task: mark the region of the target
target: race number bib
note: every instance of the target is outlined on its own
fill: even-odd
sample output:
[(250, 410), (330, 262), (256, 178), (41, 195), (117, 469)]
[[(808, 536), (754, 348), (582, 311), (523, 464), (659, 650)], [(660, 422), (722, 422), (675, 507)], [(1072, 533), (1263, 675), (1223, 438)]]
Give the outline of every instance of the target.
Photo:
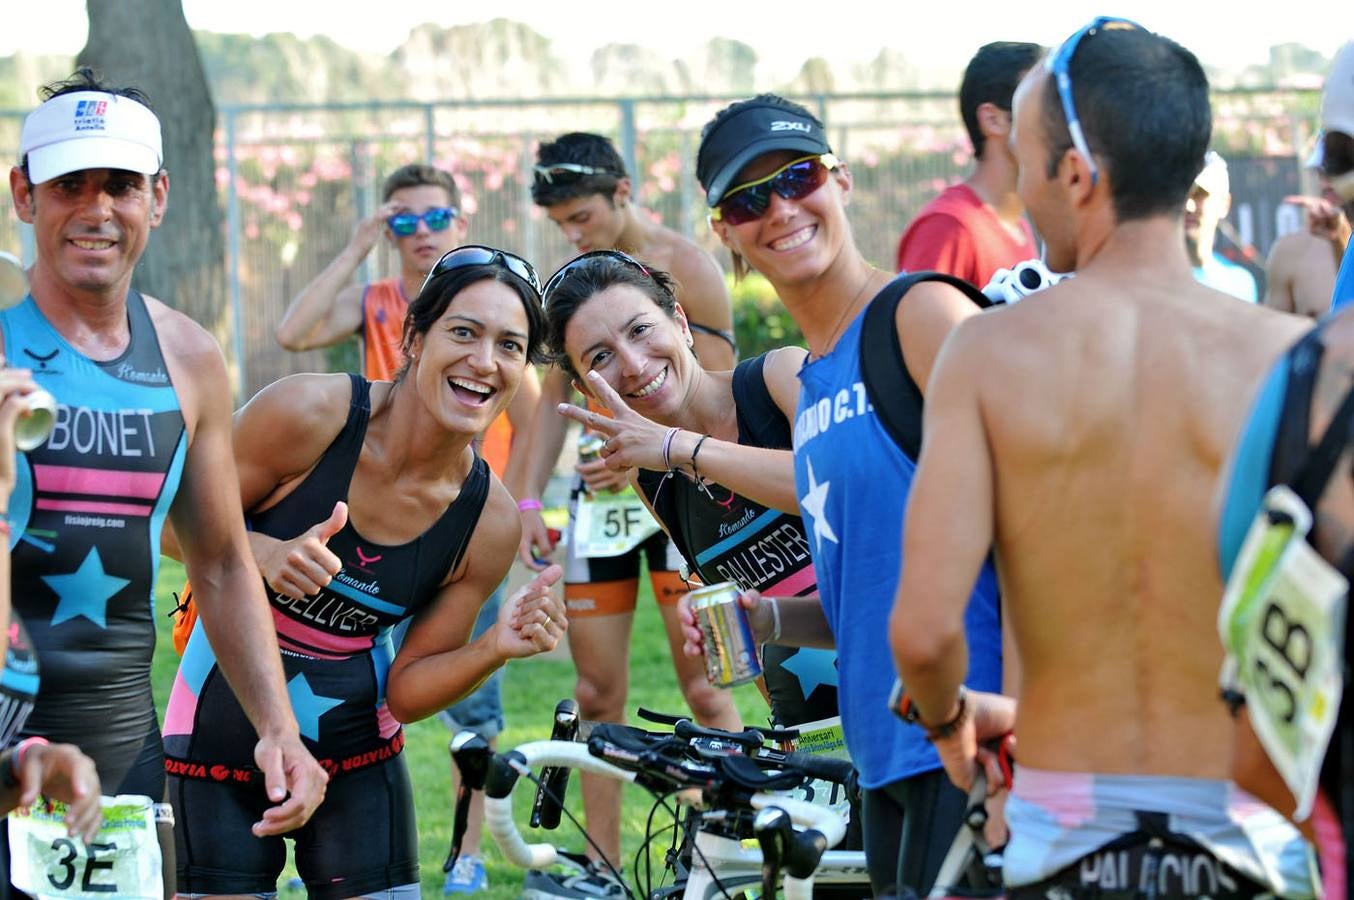
[[(794, 747), (798, 752), (840, 759), (849, 759), (840, 716), (792, 726), (800, 734), (795, 740)], [(850, 817), (850, 800), (844, 787), (822, 779), (812, 779), (800, 788), (786, 793), (809, 802), (829, 808), (849, 821)]]
[(1311, 526), (1311, 513), (1292, 490), (1278, 485), (1267, 492), (1263, 506), (1250, 527), (1225, 590), (1218, 621), (1219, 632), (1228, 653), (1222, 678), (1242, 691), (1254, 731), (1297, 800), (1296, 820), (1306, 819), (1314, 802), (1320, 770), (1335, 724), (1341, 700), (1347, 580), (1308, 545), (1306, 538)]
[(574, 536), (577, 556), (585, 558), (609, 557), (621, 555), (636, 547), (659, 530), (659, 526), (631, 486), (617, 492), (591, 492), (580, 495), (577, 503)]
[(28, 811), (14, 810), (9, 815), (10, 879), (14, 885), (34, 898), (130, 898), (134, 900), (163, 900), (162, 862), (155, 826), (154, 806), (148, 797), (136, 795), (103, 796), (103, 824), (92, 843), (68, 836), (65, 821), (66, 805), (41, 798)]

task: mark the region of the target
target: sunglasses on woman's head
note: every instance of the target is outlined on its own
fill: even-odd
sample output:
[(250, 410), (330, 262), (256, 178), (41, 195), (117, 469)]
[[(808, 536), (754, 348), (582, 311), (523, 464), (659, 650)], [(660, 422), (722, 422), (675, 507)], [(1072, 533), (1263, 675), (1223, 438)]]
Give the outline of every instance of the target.
[(529, 262), (513, 253), (481, 245), (466, 245), (452, 250), (443, 255), (429, 272), (420, 289), (420, 294), (434, 278), (456, 269), (470, 266), (499, 265), (528, 284), (539, 296), (541, 291), (539, 279), (534, 269)]
[(542, 304), (548, 307), (550, 297), (563, 281), (568, 274), (597, 259), (610, 259), (631, 266), (639, 271), (646, 277), (651, 277), (647, 269), (637, 260), (621, 251), (615, 250), (595, 250), (583, 254), (567, 263), (554, 273), (548, 280), (542, 293)]
[(448, 207), (433, 207), (420, 214), (410, 213), (399, 213), (387, 218), (387, 224), (395, 235), (402, 237), (410, 236), (416, 233), (419, 221), (423, 221), (431, 232), (439, 232), (447, 229), (459, 213), (456, 209)]
[(828, 172), (836, 168), (840, 163), (832, 153), (802, 157), (790, 162), (768, 175), (733, 188), (712, 209), (710, 213), (712, 221), (721, 221), (734, 226), (753, 221), (764, 215), (769, 207), (772, 191), (786, 200), (800, 200), (818, 190), (826, 181)]

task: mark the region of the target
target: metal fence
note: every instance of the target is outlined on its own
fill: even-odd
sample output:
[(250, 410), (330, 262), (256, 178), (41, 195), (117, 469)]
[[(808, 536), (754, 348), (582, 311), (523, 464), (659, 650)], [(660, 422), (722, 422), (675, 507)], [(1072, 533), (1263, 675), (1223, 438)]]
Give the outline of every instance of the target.
[[(472, 240), (515, 250), (548, 272), (572, 254), (556, 228), (529, 199), (530, 173), (537, 143), (572, 129), (602, 133), (614, 139), (635, 179), (640, 204), (665, 223), (710, 249), (726, 267), (729, 260), (706, 225), (704, 205), (693, 173), (700, 128), (733, 97), (695, 96), (635, 99), (575, 99), (305, 106), (289, 105), (222, 107), (217, 144), (218, 182), (226, 212), (229, 294), (236, 324), (227, 351), (238, 375), (241, 398), (287, 373), (338, 367), (356, 358), (352, 352), (287, 353), (277, 346), (272, 333), (290, 298), (328, 263), (349, 240), (354, 223), (379, 205), (379, 184), (386, 173), (407, 162), (424, 161), (452, 171), (461, 185)], [(832, 146), (853, 168), (856, 186), (849, 212), (859, 245), (875, 264), (891, 268), (898, 235), (925, 202), (968, 170), (969, 152), (952, 93), (897, 93), (800, 98), (827, 123)], [(1300, 226), (1298, 210), (1282, 204), (1282, 197), (1306, 187), (1300, 160), (1312, 141), (1318, 98), (1315, 91), (1229, 91), (1215, 95), (1215, 143), (1230, 160), (1234, 201), (1230, 220), (1243, 240), (1263, 256), (1276, 236)], [(32, 259), (31, 240), (12, 212), (0, 218), (0, 247)], [(0, 151), (16, 158), (21, 111), (0, 112)], [(392, 250), (377, 250), (358, 275), (365, 280), (393, 275), (398, 267)], [(9, 207), (6, 183), (0, 201)]]

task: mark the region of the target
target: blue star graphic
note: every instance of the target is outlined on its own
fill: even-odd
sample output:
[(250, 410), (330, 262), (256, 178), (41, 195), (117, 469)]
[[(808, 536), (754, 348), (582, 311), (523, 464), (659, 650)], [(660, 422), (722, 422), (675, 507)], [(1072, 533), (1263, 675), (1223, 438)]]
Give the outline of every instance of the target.
[(315, 741), (319, 741), (319, 720), (329, 710), (341, 704), (343, 700), (316, 695), (303, 674), (297, 674), (288, 684), (288, 691), (301, 734)]
[(127, 579), (107, 575), (96, 548), (92, 548), (75, 572), (64, 575), (42, 576), (42, 580), (58, 595), (58, 603), (51, 619), (52, 627), (82, 615), (100, 628), (106, 628), (106, 620), (108, 601), (131, 582)]
[(807, 460), (809, 486), (808, 493), (800, 501), (803, 513), (813, 518), (812, 526), (818, 552), (821, 553), (823, 538), (827, 539), (833, 543), (840, 543), (825, 515), (825, 505), (830, 482), (825, 481), (820, 484), (816, 481), (811, 459)]
[(802, 648), (796, 653), (783, 661), (780, 666), (796, 676), (799, 681), (803, 696), (807, 698), (820, 685), (838, 686), (838, 673), (835, 663), (835, 652), (827, 650)]

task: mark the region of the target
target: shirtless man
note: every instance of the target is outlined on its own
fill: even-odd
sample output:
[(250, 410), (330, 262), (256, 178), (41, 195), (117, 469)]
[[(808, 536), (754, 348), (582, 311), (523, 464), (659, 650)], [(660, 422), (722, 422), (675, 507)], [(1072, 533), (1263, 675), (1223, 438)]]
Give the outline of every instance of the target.
[[(1266, 365), (1294, 340), (1307, 323), (1229, 297), (1195, 282), (1184, 247), (1182, 212), (1211, 135), (1207, 80), (1193, 54), (1129, 22), (1098, 20), (1073, 36), (1025, 78), (1016, 94), (1013, 145), (1020, 167), (1020, 193), (1047, 243), (1048, 266), (1077, 276), (1014, 306), (964, 320), (942, 349), (928, 394), (922, 451), (906, 520), (903, 558), (927, 563), (904, 566), (889, 630), (904, 693), (899, 704), (929, 731), (953, 781), (966, 788), (974, 778), (978, 740), (1016, 728), (1020, 763), (1006, 815), (1013, 837), (1003, 857), (1007, 891), (1014, 897), (1143, 888), (1164, 896), (1275, 891), (1289, 897), (1308, 894), (1305, 844), (1280, 816), (1228, 784), (1230, 724), (1216, 694), (1221, 657), (1215, 623), (1221, 589), (1210, 527), (1212, 486)], [(1017, 700), (960, 692), (968, 660), (962, 613), (975, 577), (993, 546), (1022, 674)]]
[(301, 742), (282, 670), (274, 628), (245, 532), (231, 444), (231, 393), (224, 360), (213, 337), (184, 315), (130, 288), (134, 268), (165, 212), (170, 183), (162, 161), (160, 122), (136, 89), (109, 89), (84, 68), (74, 78), (45, 88), (44, 102), (24, 120), (20, 162), (9, 173), (14, 212), (34, 229), (38, 251), (26, 300), (0, 314), (4, 359), (36, 361), (31, 377), (58, 400), (55, 428), (44, 445), (20, 455), (17, 487), (6, 514), (14, 535), (12, 563), (13, 601), (41, 658), (41, 691), (24, 732), (76, 744), (95, 761), (104, 792), (164, 798), (165, 761), (149, 677), (156, 638), (153, 601), (161, 529), (171, 523), (184, 552), (204, 626), (227, 668), (226, 676), (259, 736), (253, 755), (262, 775), (255, 835), (277, 835), (304, 825), (323, 797), (328, 777)]
[(1336, 273), (1351, 236), (1351, 223), (1354, 219), (1354, 40), (1338, 51), (1323, 89), (1321, 116), (1322, 136), (1308, 166), (1317, 171), (1322, 189), (1320, 198), (1290, 197), (1304, 208), (1307, 229), (1284, 236), (1272, 246), (1268, 262), (1268, 289), (1264, 304), (1280, 310), (1318, 318), (1330, 308)]

